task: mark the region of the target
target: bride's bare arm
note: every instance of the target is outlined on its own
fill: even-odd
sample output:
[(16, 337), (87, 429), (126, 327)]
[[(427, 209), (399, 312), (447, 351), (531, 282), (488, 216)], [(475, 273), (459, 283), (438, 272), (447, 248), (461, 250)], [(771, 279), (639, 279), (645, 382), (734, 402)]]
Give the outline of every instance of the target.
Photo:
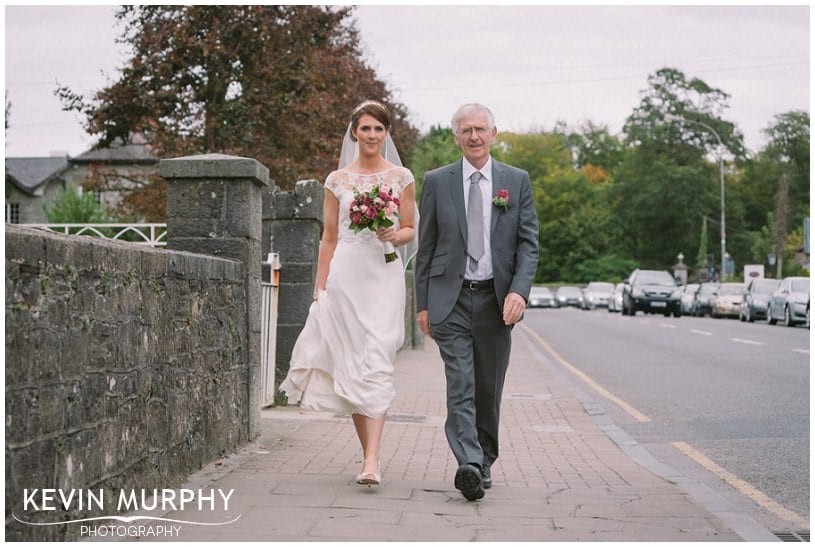
[(330, 263), (333, 257), (338, 241), (338, 228), (339, 204), (337, 199), (331, 191), (326, 188), (324, 199), (324, 208), (323, 217), (324, 221), (323, 230), (319, 251), (316, 279), (315, 298), (317, 292), (325, 290), (329, 269)]

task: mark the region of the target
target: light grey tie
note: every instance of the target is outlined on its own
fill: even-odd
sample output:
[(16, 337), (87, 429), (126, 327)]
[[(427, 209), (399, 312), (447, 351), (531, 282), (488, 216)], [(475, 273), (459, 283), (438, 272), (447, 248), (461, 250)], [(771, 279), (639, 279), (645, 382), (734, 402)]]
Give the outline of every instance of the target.
[(470, 268), (475, 271), (478, 260), (482, 258), (484, 254), (483, 229), (483, 206), (481, 189), (479, 185), (482, 175), (478, 170), (471, 175), (468, 197), (467, 225), (468, 235), (467, 253), (471, 260)]

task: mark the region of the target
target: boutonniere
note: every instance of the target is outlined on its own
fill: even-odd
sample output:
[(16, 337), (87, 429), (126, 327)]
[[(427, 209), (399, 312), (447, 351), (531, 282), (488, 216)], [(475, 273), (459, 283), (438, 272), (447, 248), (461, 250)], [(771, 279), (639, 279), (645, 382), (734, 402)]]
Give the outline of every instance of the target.
[(495, 206), (500, 208), (506, 211), (508, 207), (509, 201), (509, 193), (507, 189), (502, 189), (497, 191), (492, 201)]

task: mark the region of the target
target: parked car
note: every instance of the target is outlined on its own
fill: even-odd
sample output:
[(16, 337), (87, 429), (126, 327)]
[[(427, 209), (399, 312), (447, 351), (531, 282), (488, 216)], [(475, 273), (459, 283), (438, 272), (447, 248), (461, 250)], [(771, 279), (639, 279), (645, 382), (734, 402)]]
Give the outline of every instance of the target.
[(533, 287), (532, 286), (527, 304), (528, 307), (556, 307), (554, 294), (552, 292), (548, 287)]
[(680, 300), (681, 290), (671, 274), (663, 270), (641, 270), (637, 269), (625, 280), (623, 290), (623, 307), (622, 311), (624, 315), (636, 315), (637, 310), (649, 313), (661, 313), (668, 317), (671, 313), (676, 317), (681, 317), (681, 304)]
[(711, 315), (715, 318), (732, 316), (738, 317), (742, 300), (747, 288), (742, 283), (722, 283), (713, 302)]
[(684, 286), (681, 298), (682, 314), (693, 314), (696, 292), (699, 287), (699, 283), (689, 283)]
[(609, 298), (614, 288), (613, 283), (601, 282), (590, 282), (583, 291), (582, 298), (582, 308), (586, 310), (591, 310), (598, 307), (608, 307), (609, 303)]
[(719, 285), (718, 283), (708, 282), (700, 284), (699, 288), (696, 293), (694, 301), (694, 306), (693, 315), (697, 316), (712, 315), (713, 302), (718, 291)]
[(809, 328), (810, 279), (806, 277), (789, 277), (783, 279), (777, 288), (770, 297), (767, 314), (767, 322), (773, 326), (778, 320), (782, 320), (786, 326), (793, 326), (800, 323), (804, 324)]
[(621, 312), (622, 308), (622, 297), (623, 283), (619, 283), (615, 285), (614, 290), (609, 299), (608, 312)]
[(770, 297), (777, 288), (780, 283), (778, 280), (761, 278), (751, 280), (743, 297), (740, 307), (740, 312), (739, 316), (740, 320), (752, 322), (758, 319), (766, 319), (768, 303)]
[(582, 296), (581, 290), (577, 287), (573, 286), (560, 286), (555, 293), (555, 299), (557, 307), (566, 307), (570, 306), (579, 307), (581, 302)]

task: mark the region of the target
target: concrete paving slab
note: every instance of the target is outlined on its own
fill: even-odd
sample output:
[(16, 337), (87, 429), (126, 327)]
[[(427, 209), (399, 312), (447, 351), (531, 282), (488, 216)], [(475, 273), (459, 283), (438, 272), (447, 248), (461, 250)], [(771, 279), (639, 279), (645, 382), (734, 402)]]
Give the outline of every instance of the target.
[[(395, 368), (396, 397), (385, 428), (382, 450), (383, 484), (369, 489), (353, 482), (361, 467), (361, 451), (350, 417), (329, 413), (302, 412), (298, 407), (269, 408), (262, 411), (262, 435), (233, 456), (217, 461), (189, 478), (184, 488), (234, 489), (228, 511), (175, 511), (162, 516), (193, 522), (226, 522), (239, 514), (238, 521), (216, 527), (184, 523), (176, 540), (221, 541), (737, 541), (745, 539), (675, 483), (664, 479), (631, 458), (615, 440), (612, 426), (589, 412), (584, 393), (579, 397), (531, 348), (517, 328), (502, 408), (501, 454), (493, 469), (494, 485), (479, 502), (467, 502), (452, 485), (457, 465), (448, 448), (443, 429), (446, 409), (443, 364), (432, 340), (426, 340), (424, 349), (400, 351)], [(732, 516), (746, 528), (742, 515)]]

